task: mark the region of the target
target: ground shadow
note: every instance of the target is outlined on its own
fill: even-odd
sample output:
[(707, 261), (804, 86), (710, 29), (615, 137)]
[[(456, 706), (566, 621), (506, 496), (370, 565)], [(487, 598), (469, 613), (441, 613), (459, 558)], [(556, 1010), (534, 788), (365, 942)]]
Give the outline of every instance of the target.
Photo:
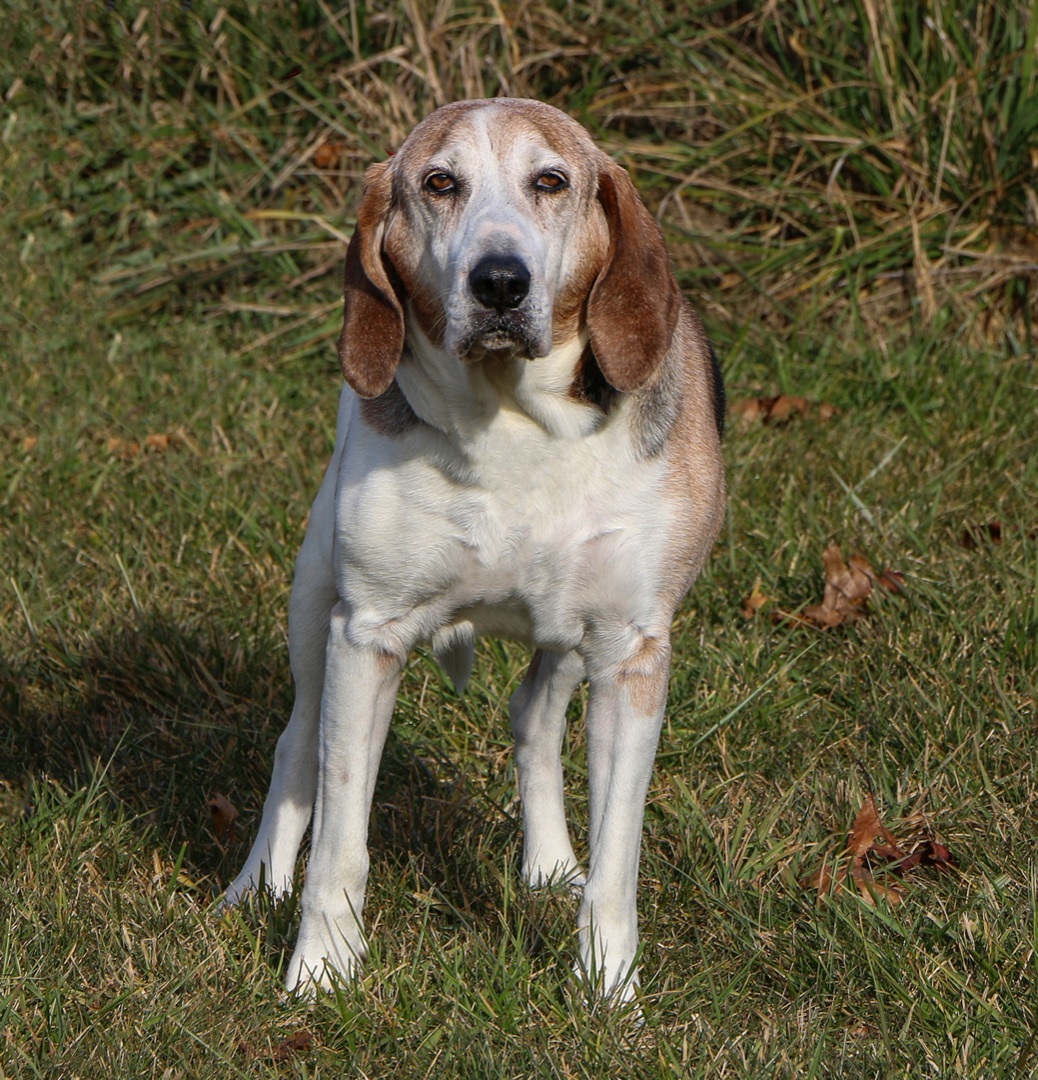
[[(266, 791), (276, 740), (291, 710), (292, 688), (286, 649), (271, 647), (271, 634), (258, 634), (251, 646), (214, 632), (191, 631), (158, 614), (111, 633), (96, 635), (77, 647), (59, 639), (39, 640), (20, 662), (0, 661), (0, 779), (28, 792), (33, 779), (48, 777), (70, 790), (85, 785), (102, 768), (104, 796), (118, 800), (156, 834), (156, 842), (174, 854), (186, 845), (184, 868), (212, 880), (214, 892), (229, 880), (244, 859)], [(392, 732), (382, 761), (370, 841), (373, 858), (402, 861), (431, 888), (442, 891), (455, 913), (476, 913), (490, 901), (484, 855), (490, 849), (498, 860), (519, 831), (515, 819), (472, 787), (455, 763), (424, 745), (421, 752)], [(220, 844), (215, 837), (207, 801), (216, 794), (225, 794), (242, 813), (234, 837)]]

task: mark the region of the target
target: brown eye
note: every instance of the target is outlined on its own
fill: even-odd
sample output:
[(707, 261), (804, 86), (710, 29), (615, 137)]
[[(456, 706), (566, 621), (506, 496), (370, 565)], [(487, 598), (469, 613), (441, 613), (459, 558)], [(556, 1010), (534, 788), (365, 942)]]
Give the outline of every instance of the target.
[(552, 171), (546, 171), (538, 176), (535, 182), (535, 187), (541, 191), (554, 193), (562, 190), (568, 187), (568, 182), (565, 176), (558, 172)]
[(450, 174), (440, 171), (429, 174), (424, 181), (424, 186), (426, 190), (434, 194), (440, 195), (452, 193), (457, 189), (457, 181)]

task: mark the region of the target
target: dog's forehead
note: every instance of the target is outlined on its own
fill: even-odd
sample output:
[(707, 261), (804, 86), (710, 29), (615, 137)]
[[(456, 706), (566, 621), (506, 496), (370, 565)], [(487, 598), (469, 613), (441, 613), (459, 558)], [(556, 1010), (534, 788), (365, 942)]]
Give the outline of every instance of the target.
[(590, 168), (598, 151), (583, 127), (564, 113), (543, 103), (522, 99), (488, 99), (479, 101), (465, 101), (442, 107), (421, 122), (407, 138), (397, 154), (398, 168), (405, 170), (420, 168), (429, 163), (468, 158), (472, 155), (485, 161), (488, 153), (500, 161), (523, 157), (553, 156), (578, 167), (585, 162)]

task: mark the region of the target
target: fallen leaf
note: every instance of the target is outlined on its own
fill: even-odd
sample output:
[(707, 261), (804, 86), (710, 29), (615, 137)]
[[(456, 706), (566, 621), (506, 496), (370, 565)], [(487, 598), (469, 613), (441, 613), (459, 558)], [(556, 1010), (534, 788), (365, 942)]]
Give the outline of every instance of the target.
[(135, 441), (113, 436), (108, 439), (106, 446), (109, 453), (123, 460), (130, 460), (134, 458), (139, 454), (140, 448), (139, 444)]
[(744, 427), (748, 427), (762, 416), (764, 410), (763, 405), (763, 399), (753, 398), (733, 402), (729, 407), (729, 414), (733, 419), (741, 421)]
[(730, 408), (730, 414), (746, 428), (758, 420), (766, 424), (784, 424), (795, 416), (808, 416), (813, 414), (819, 420), (826, 421), (837, 415), (840, 410), (832, 404), (825, 402), (813, 402), (804, 397), (782, 394), (774, 397), (745, 399), (734, 402)]
[(317, 146), (312, 155), (312, 160), (316, 168), (322, 170), (329, 170), (338, 164), (346, 147), (344, 140), (334, 139), (326, 139)]
[(847, 851), (851, 856), (850, 875), (864, 898), (873, 903), (879, 896), (894, 904), (900, 902), (902, 896), (900, 887), (894, 881), (876, 881), (873, 870), (885, 871), (905, 857), (898, 848), (896, 839), (885, 827), (880, 819), (873, 795), (869, 792), (852, 826)]
[(154, 434), (149, 434), (144, 441), (144, 448), (147, 450), (161, 452), (169, 449), (173, 441), (173, 436), (166, 433), (158, 433)]
[(236, 822), (239, 813), (226, 796), (217, 793), (206, 802), (211, 814), (216, 841), (222, 847), (236, 842), (238, 838)]
[[(846, 848), (841, 860), (844, 867), (833, 888), (833, 871), (825, 865), (800, 884), (813, 888), (820, 898), (831, 891), (840, 892), (847, 878), (853, 881), (864, 899), (871, 903), (882, 897), (894, 905), (903, 899), (903, 888), (891, 875), (903, 878), (905, 874), (919, 866), (950, 870), (956, 865), (947, 847), (932, 840), (922, 841), (910, 855), (902, 851), (897, 840), (883, 823), (879, 814), (874, 795), (870, 792), (866, 796), (852, 825)], [(876, 880), (877, 871), (884, 880)]]
[(847, 850), (854, 858), (863, 857), (875, 846), (877, 840), (882, 840), (896, 850), (898, 842), (882, 823), (875, 801), (874, 795), (870, 792), (866, 797), (852, 825)]
[(948, 848), (944, 845), (932, 840), (926, 840), (921, 843), (906, 857), (899, 863), (898, 872), (903, 874), (908, 873), (916, 867), (933, 868), (943, 871), (955, 869), (957, 865)]
[(810, 404), (806, 398), (797, 396), (785, 395), (780, 395), (767, 402), (763, 417), (763, 423), (785, 423), (794, 415), (807, 415), (810, 409)]
[(822, 604), (806, 607), (802, 613), (803, 618), (824, 629), (835, 627), (855, 620), (863, 614), (866, 602), (873, 590), (872, 575), (866, 572), (867, 561), (861, 555), (852, 555), (849, 564), (844, 562), (840, 549), (836, 544), (830, 544), (823, 553), (823, 562), (825, 570), (825, 581)]
[(301, 1030), (279, 1044), (272, 1053), (272, 1057), (275, 1062), (284, 1062), (295, 1054), (307, 1051), (311, 1045), (313, 1037), (309, 1031)]
[(901, 572), (887, 568), (883, 572), (878, 578), (876, 583), (887, 592), (898, 594), (905, 592), (905, 581), (904, 576)]
[(826, 629), (835, 628), (854, 621), (866, 613), (868, 600), (876, 587), (892, 593), (904, 592), (904, 576), (898, 571), (887, 569), (879, 574), (862, 554), (854, 552), (846, 563), (837, 544), (830, 544), (823, 553), (825, 580), (822, 603), (805, 607), (800, 613), (775, 612), (774, 621), (786, 621)]
[(743, 600), (742, 605), (741, 612), (744, 617), (748, 619), (753, 618), (760, 609), (772, 599), (761, 592), (760, 587), (760, 578), (758, 577), (755, 582), (750, 596)]

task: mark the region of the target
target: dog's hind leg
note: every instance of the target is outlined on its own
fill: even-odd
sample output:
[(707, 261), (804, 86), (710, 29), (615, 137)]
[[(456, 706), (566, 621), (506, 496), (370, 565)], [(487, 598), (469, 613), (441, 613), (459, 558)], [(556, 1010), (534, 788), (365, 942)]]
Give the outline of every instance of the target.
[(311, 816), (316, 793), (318, 764), (318, 732), (330, 614), (338, 600), (332, 557), (335, 481), (338, 458), (335, 454), (311, 512), (311, 521), (296, 563), (289, 608), (289, 649), (296, 696), (291, 718), (277, 743), (270, 787), (264, 805), (260, 827), (244, 867), (226, 891), (224, 904), (237, 904), (245, 894), (263, 886), (279, 897), (291, 892), (299, 847)]
[(553, 883), (583, 884), (583, 875), (573, 851), (565, 819), (561, 754), (567, 706), (576, 688), (584, 677), (584, 662), (577, 652), (554, 653), (537, 650), (522, 683), (510, 700), (509, 707), (524, 824), (523, 878), (532, 886), (540, 887)]
[(316, 792), (318, 763), (317, 744), (329, 617), (337, 598), (329, 560), (326, 570), (316, 564), (307, 566), (306, 546), (300, 554), (290, 602), (290, 654), (296, 694), (292, 715), (277, 744), (270, 788), (265, 801), (259, 830), (243, 869), (227, 890), (224, 903), (236, 904), (244, 894), (264, 884), (278, 898), (292, 890), (295, 864), (300, 844), (310, 819)]

